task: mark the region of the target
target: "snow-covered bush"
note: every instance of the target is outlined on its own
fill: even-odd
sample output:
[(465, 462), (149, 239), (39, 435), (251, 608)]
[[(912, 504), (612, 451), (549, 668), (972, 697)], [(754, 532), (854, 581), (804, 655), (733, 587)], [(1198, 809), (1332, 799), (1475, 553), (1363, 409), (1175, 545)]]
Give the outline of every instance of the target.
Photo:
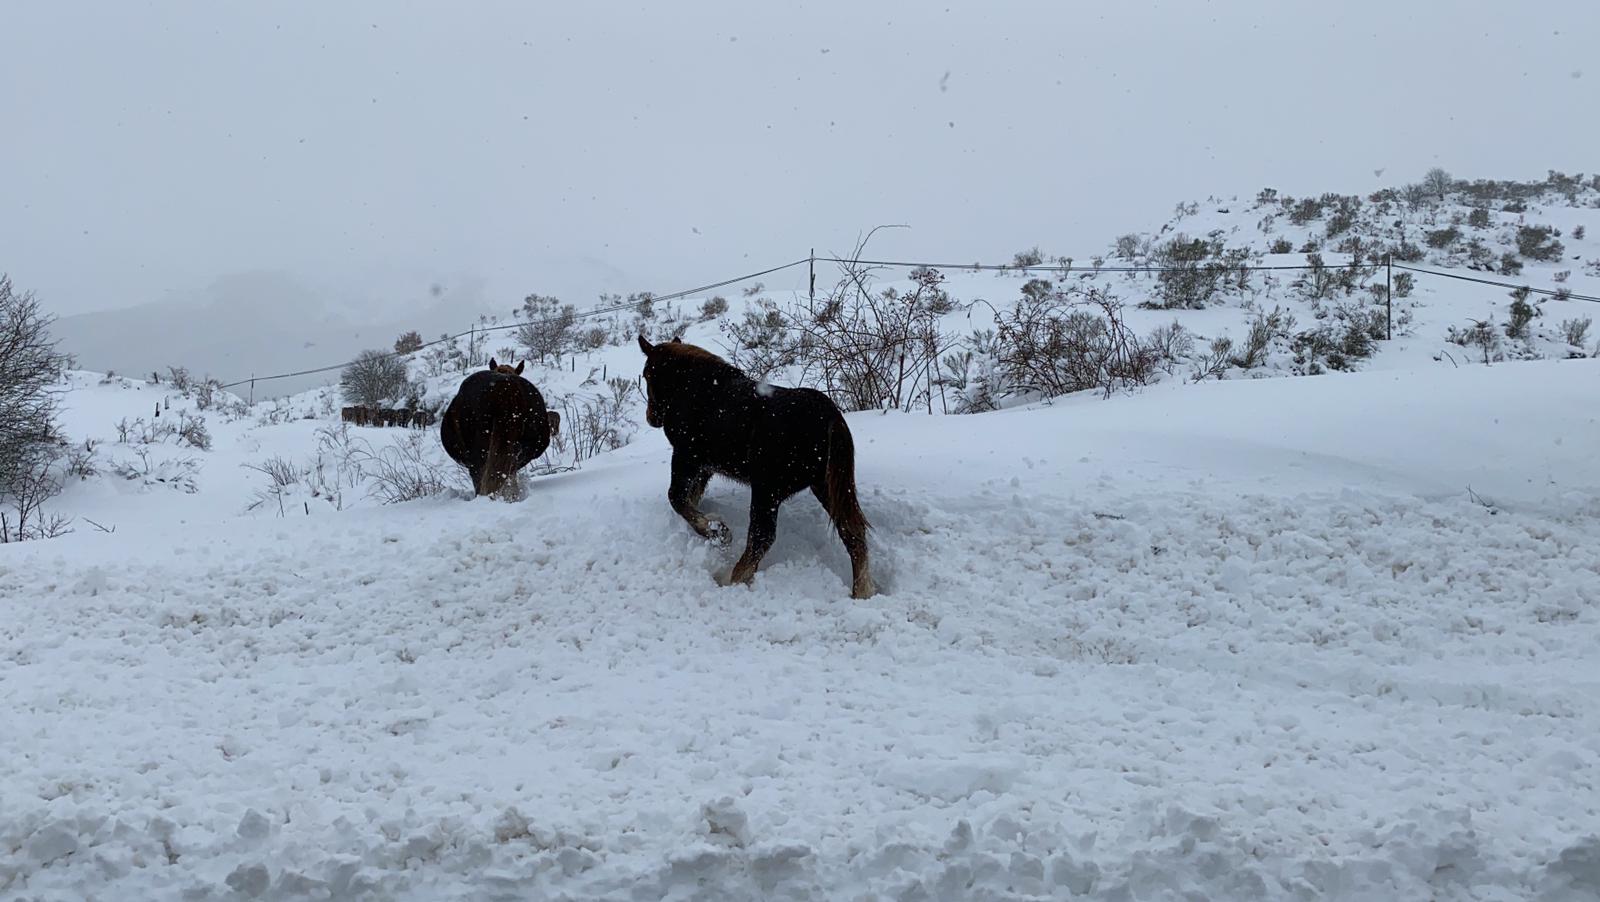
[(1540, 311), (1528, 301), (1532, 292), (1526, 287), (1521, 287), (1510, 292), (1512, 300), (1508, 322), (1505, 327), (1507, 336), (1514, 339), (1528, 339), (1528, 326)]
[(1557, 237), (1557, 233), (1552, 226), (1523, 226), (1518, 229), (1516, 239), (1518, 251), (1525, 258), (1540, 261), (1551, 261), (1558, 260), (1564, 252), (1564, 247)]

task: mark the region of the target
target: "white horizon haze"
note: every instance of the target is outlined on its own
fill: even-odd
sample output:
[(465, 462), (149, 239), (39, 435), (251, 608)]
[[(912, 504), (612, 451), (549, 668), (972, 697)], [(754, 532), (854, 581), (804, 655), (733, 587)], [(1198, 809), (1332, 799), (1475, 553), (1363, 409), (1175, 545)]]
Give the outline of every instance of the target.
[[(0, 59), (0, 112), (11, 133), (0, 146), (0, 270), (37, 295), (71, 337), (127, 328), (125, 319), (78, 315), (142, 309), (141, 359), (163, 361), (233, 343), (227, 375), (339, 356), (351, 347), (282, 348), (310, 310), (355, 331), (414, 320), (429, 334), (489, 311), (508, 313), (531, 291), (586, 305), (602, 292), (669, 291), (819, 253), (847, 250), (860, 234), (884, 222), (910, 225), (874, 239), (878, 255), (1001, 262), (1027, 246), (1082, 257), (1104, 250), (1117, 233), (1155, 228), (1180, 201), (1278, 188), (1287, 193), (1358, 191), (1416, 180), (1436, 164), (1463, 178), (1531, 178), (1594, 167), (1596, 74), (1583, 71), (1600, 31), (1600, 6), (1582, 3), (1271, 3), (803, 3), (781, 9), (718, 0), (687, 5), (290, 3), (228, 6), (156, 0), (143, 3), (16, 4), (6, 10), (8, 50)], [(166, 322), (162, 309), (213, 307), (199, 336)], [(280, 284), (266, 299), (228, 291), (241, 280)]]

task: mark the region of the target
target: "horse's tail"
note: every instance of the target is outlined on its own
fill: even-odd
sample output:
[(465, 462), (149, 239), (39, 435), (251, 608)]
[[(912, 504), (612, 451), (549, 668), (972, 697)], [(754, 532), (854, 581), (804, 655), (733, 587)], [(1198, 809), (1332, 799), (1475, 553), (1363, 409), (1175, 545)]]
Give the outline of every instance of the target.
[(824, 478), (830, 516), (836, 526), (854, 535), (864, 536), (870, 526), (858, 503), (855, 479), (855, 448), (847, 424), (840, 417), (828, 425), (826, 464)]
[(499, 490), (506, 481), (506, 474), (511, 470), (512, 458), (506, 433), (511, 432), (497, 416), (492, 422), (490, 427), (484, 465), (481, 471), (477, 490), (480, 495), (489, 495)]

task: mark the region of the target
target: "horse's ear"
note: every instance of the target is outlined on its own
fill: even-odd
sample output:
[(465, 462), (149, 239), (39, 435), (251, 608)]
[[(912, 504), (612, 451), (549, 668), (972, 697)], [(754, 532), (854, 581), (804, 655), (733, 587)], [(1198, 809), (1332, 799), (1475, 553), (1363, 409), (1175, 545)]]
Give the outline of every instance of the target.
[(496, 358), (491, 357), (488, 364), (488, 369), (491, 371), (495, 370), (499, 367)]
[(515, 373), (519, 375), (523, 372), (525, 361), (520, 361), (515, 368)]
[(654, 347), (651, 343), (646, 340), (644, 336), (641, 333), (638, 337), (638, 343), (641, 350), (646, 355), (650, 354)]
[(681, 335), (677, 336), (674, 336), (672, 340), (675, 343), (682, 343)]

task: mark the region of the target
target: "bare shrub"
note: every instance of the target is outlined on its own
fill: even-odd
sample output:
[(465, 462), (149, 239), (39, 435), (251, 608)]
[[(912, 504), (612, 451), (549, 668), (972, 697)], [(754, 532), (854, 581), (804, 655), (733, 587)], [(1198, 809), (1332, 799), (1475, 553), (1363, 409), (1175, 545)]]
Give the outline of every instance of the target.
[(1453, 225), (1443, 229), (1425, 232), (1425, 243), (1430, 247), (1437, 249), (1446, 249), (1457, 243), (1461, 237), (1461, 231)]
[(1265, 361), (1272, 343), (1276, 340), (1288, 341), (1294, 325), (1294, 316), (1276, 305), (1271, 312), (1260, 311), (1252, 321), (1243, 348), (1230, 360), (1234, 365), (1247, 370), (1262, 365)]
[(1411, 295), (1415, 285), (1415, 280), (1413, 274), (1403, 272), (1393, 276), (1393, 284), (1395, 297), (1400, 298), (1405, 298)]
[(340, 381), (342, 396), (347, 403), (368, 407), (382, 407), (384, 402), (402, 398), (411, 388), (405, 363), (395, 355), (374, 350), (366, 350), (342, 370)]
[(1155, 327), (1145, 341), (1145, 346), (1155, 353), (1162, 367), (1168, 375), (1172, 374), (1178, 362), (1192, 356), (1194, 347), (1194, 336), (1175, 319), (1171, 324)]
[(246, 468), (263, 474), (267, 479), (267, 486), (257, 490), (246, 509), (255, 510), (269, 506), (276, 506), (279, 516), (284, 516), (284, 501), (291, 492), (292, 488), (300, 483), (304, 474), (301, 468), (282, 456), (274, 456), (258, 464), (241, 464)]
[(517, 331), (518, 340), (532, 358), (543, 361), (548, 357), (558, 362), (573, 342), (577, 319), (575, 306), (561, 303), (557, 298), (530, 293), (524, 300), (517, 317), (525, 322)]
[(196, 405), (199, 410), (206, 410), (220, 406), (226, 394), (219, 379), (208, 375), (193, 384), (193, 391)]
[(385, 504), (399, 503), (433, 496), (453, 489), (466, 491), (465, 479), (459, 467), (442, 465), (427, 452), (432, 448), (432, 435), (424, 431), (406, 430), (398, 441), (364, 458), (362, 468), (372, 481), (367, 493)]
[(193, 459), (187, 457), (167, 459), (153, 463), (150, 448), (137, 446), (134, 451), (134, 457), (113, 461), (110, 473), (121, 478), (151, 486), (159, 485), (189, 494), (197, 493), (196, 476), (199, 468)]
[(1030, 393), (1051, 397), (1089, 389), (1102, 389), (1107, 396), (1119, 389), (1146, 385), (1153, 377), (1161, 355), (1143, 344), (1126, 324), (1121, 314), (1122, 302), (1098, 286), (1073, 285), (1063, 289), (1045, 280), (1032, 280), (1024, 286), (1020, 300), (998, 317), (995, 345), (1000, 377), (1009, 392)]
[(1154, 262), (1163, 268), (1158, 277), (1160, 292), (1155, 306), (1165, 309), (1203, 309), (1224, 286), (1226, 275), (1241, 270), (1247, 256), (1246, 250), (1224, 251), (1220, 240), (1191, 239), (1180, 235), (1156, 249), (1153, 255)]
[(192, 387), (192, 378), (187, 368), (180, 366), (168, 366), (168, 383), (176, 390), (182, 394), (187, 395)]
[(177, 436), (179, 445), (187, 445), (201, 451), (211, 451), (211, 433), (205, 428), (205, 416), (191, 416), (183, 411), (178, 412), (178, 425), (173, 429)]
[(1305, 198), (1290, 206), (1289, 211), (1289, 217), (1292, 224), (1303, 225), (1322, 216), (1324, 208), (1324, 203), (1321, 199)]
[(1223, 379), (1231, 365), (1233, 353), (1233, 341), (1224, 335), (1210, 341), (1206, 352), (1195, 364), (1191, 371), (1191, 381), (1198, 382), (1214, 379)]
[(1376, 343), (1385, 336), (1385, 318), (1383, 310), (1352, 303), (1343, 303), (1335, 305), (1318, 325), (1294, 334), (1289, 343), (1294, 356), (1295, 372), (1316, 376), (1328, 370), (1349, 370), (1356, 363), (1371, 356), (1376, 350)]
[(720, 328), (730, 343), (727, 349), (729, 361), (757, 380), (766, 380), (778, 371), (795, 363), (798, 356), (797, 339), (784, 312), (770, 299), (762, 298), (749, 305), (739, 319), (722, 323)]
[[(537, 474), (569, 469), (594, 456), (620, 448), (630, 441), (636, 426), (630, 414), (638, 399), (638, 390), (634, 381), (620, 377), (611, 377), (606, 384), (607, 392), (596, 392), (588, 396), (568, 395), (559, 399), (562, 415), (561, 430), (553, 436), (547, 462), (533, 466), (533, 472)], [(555, 464), (556, 459), (571, 461), (571, 467)]]
[(1333, 202), (1333, 211), (1329, 217), (1326, 229), (1327, 236), (1333, 237), (1346, 233), (1356, 225), (1361, 204), (1359, 197), (1351, 196), (1340, 196)]
[[(891, 287), (880, 291), (873, 286), (873, 269), (856, 262), (842, 263), (843, 274), (836, 286), (822, 298), (797, 301), (793, 313), (785, 317), (795, 343), (795, 364), (800, 368), (802, 381), (826, 391), (845, 410), (888, 409), (911, 410), (925, 407), (930, 411), (939, 376), (939, 358), (956, 343), (940, 329), (939, 316), (950, 309), (951, 301), (942, 287), (944, 276), (932, 269), (919, 269), (911, 272), (912, 288), (904, 292)], [(851, 261), (859, 260), (866, 239), (858, 245)]]
[(53, 456), (48, 459), (30, 463), (23, 471), (13, 474), (5, 489), (5, 508), (0, 510), (0, 543), (56, 538), (72, 531), (69, 518), (47, 512), (43, 505), (62, 491), (62, 478)]
[(1592, 324), (1592, 320), (1589, 316), (1563, 320), (1560, 326), (1562, 334), (1567, 343), (1575, 347), (1582, 347), (1586, 344), (1588, 332)]
[(414, 353), (423, 348), (424, 342), (419, 332), (415, 330), (410, 330), (398, 336), (393, 345), (394, 353), (402, 355)]
[(717, 318), (727, 313), (729, 309), (728, 301), (720, 296), (713, 296), (702, 303), (699, 314), (701, 321), (709, 321)]
[(86, 480), (99, 474), (98, 447), (99, 443), (92, 439), (87, 439), (80, 445), (74, 444), (66, 450), (63, 458), (65, 476), (81, 480)]

